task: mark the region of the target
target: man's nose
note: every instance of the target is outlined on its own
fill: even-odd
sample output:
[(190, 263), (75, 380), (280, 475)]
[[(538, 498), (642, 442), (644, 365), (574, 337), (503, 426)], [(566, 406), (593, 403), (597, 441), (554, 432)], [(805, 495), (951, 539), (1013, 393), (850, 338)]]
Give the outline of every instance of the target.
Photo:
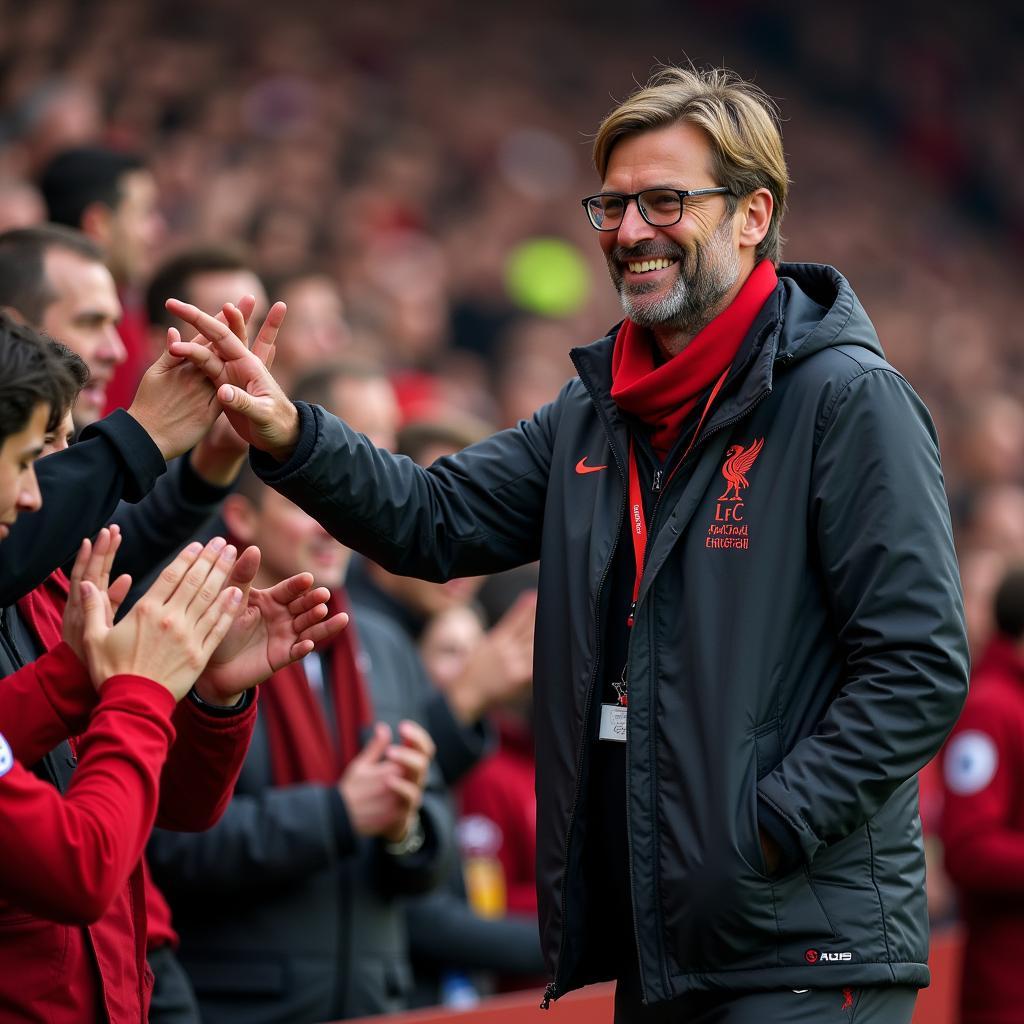
[(643, 217), (640, 213), (637, 200), (630, 200), (625, 207), (622, 221), (617, 232), (617, 241), (620, 246), (628, 248), (640, 242), (653, 238), (656, 230)]
[(17, 506), (20, 512), (32, 512), (41, 508), (42, 500), (40, 491), (34, 468), (30, 466), (24, 474), (19, 492)]
[(115, 325), (109, 324), (104, 333), (104, 341), (101, 354), (104, 359), (120, 366), (127, 358), (127, 350)]

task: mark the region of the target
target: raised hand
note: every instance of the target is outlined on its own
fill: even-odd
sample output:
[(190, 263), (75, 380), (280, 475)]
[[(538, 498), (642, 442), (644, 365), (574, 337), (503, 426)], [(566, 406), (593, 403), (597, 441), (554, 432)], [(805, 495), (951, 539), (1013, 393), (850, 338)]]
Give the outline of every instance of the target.
[(86, 660), (83, 635), (85, 622), (84, 607), (82, 597), (82, 582), (89, 582), (96, 588), (106, 624), (111, 627), (114, 618), (131, 585), (131, 577), (126, 574), (121, 576), (110, 585), (109, 579), (111, 568), (122, 539), (120, 529), (115, 523), (100, 530), (94, 543), (87, 538), (83, 539), (70, 578), (70, 592), (63, 616), (62, 631), (63, 638), (81, 660)]
[(436, 747), (431, 737), (422, 726), (412, 720), (402, 720), (398, 728), (401, 745), (390, 745), (385, 752), (385, 759), (398, 768), (399, 774), (387, 782), (405, 814), (389, 831), (381, 834), (391, 842), (402, 841), (418, 814), (427, 780), (430, 765), (436, 753)]
[(338, 790), (345, 804), (349, 819), (356, 833), (363, 836), (402, 837), (407, 827), (408, 810), (405, 801), (395, 792), (394, 783), (404, 781), (400, 767), (385, 757), (392, 735), (390, 726), (379, 722), (366, 746), (348, 764), (338, 784)]
[(114, 675), (129, 674), (148, 677), (166, 688), (178, 701), (188, 692), (209, 658), (228, 631), (241, 606), (242, 594), (238, 587), (225, 585), (235, 558), (235, 549), (216, 537), (204, 547), (196, 542), (183, 550), (121, 621), (111, 627), (107, 607), (97, 585), (86, 579), (80, 583), (85, 614), (84, 641), (86, 660), (94, 683), (98, 686)]
[(302, 658), (320, 644), (326, 643), (344, 628), (350, 620), (344, 612), (328, 618), (329, 590), (314, 587), (312, 574), (301, 573), (265, 590), (252, 589), (251, 585), (259, 566), (259, 550), (250, 546), (239, 558), (229, 582), (241, 588), (244, 596), (244, 607), (225, 638), (213, 653), (196, 686), (198, 694), (209, 703), (233, 705), (243, 691), (263, 681), (280, 668)]
[(269, 371), (277, 334), (286, 313), (285, 303), (277, 302), (272, 306), (251, 351), (229, 330), (225, 323), (205, 313), (193, 305), (170, 298), (165, 305), (170, 312), (195, 328), (206, 341), (170, 341), (169, 354), (186, 360), (203, 372), (216, 388), (217, 398), (235, 429), (247, 442), (281, 460), (286, 459), (297, 443), (299, 431), (298, 412)]
[[(141, 381), (128, 411), (148, 433), (167, 461), (192, 449), (208, 431), (221, 411), (210, 381), (190, 363), (169, 351), (173, 342), (180, 342), (180, 334), (174, 327), (168, 330), (168, 349), (147, 370)], [(251, 316), (256, 300), (248, 295), (238, 304), (243, 324)], [(218, 322), (223, 330), (234, 336), (221, 312)], [(236, 337), (236, 341), (244, 348), (246, 344)]]

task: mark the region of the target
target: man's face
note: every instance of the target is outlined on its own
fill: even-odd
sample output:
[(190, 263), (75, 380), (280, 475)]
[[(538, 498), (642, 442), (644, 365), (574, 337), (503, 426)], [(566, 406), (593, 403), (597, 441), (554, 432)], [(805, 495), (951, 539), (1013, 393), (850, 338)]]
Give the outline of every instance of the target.
[(0, 541), (6, 538), (19, 513), (34, 511), (41, 507), (42, 501), (33, 466), (34, 461), (42, 452), (49, 411), (48, 405), (40, 404), (33, 411), (23, 429), (6, 437), (0, 449)]
[(116, 327), (122, 313), (112, 276), (103, 264), (54, 246), (44, 255), (44, 271), (51, 291), (56, 297), (46, 309), (39, 327), (52, 337), (68, 346), (86, 362), (90, 372), (90, 380), (77, 399), (73, 410), (75, 424), (80, 428), (100, 418), (106, 406), (106, 390), (117, 366), (126, 359), (126, 351)]
[(375, 446), (392, 451), (397, 447), (397, 434), (400, 423), (401, 415), (394, 387), (385, 376), (360, 378), (339, 376), (331, 383), (331, 411), (343, 419), (355, 430), (366, 435)]
[(284, 386), (289, 385), (304, 373), (315, 368), (318, 364), (339, 356), (349, 347), (351, 339), (350, 331), (344, 316), (343, 302), (339, 290), (330, 278), (323, 276), (313, 276), (292, 282), (280, 297), (288, 303), (288, 314), (278, 338), (274, 372)]
[(258, 508), (245, 498), (234, 500), (235, 508), (242, 502), (248, 507), (242, 515), (230, 515), (229, 526), (242, 542), (258, 545), (262, 553), (260, 586), (270, 586), (300, 572), (312, 572), (317, 585), (335, 589), (343, 583), (351, 552), (326, 532), (318, 522), (293, 503), (268, 487)]
[(111, 268), (119, 281), (136, 284), (148, 279), (154, 268), (155, 257), (166, 232), (166, 225), (159, 208), (157, 185), (151, 173), (143, 169), (126, 172), (119, 180), (120, 198), (111, 215), (107, 245), (107, 253)]
[[(653, 227), (643, 219), (634, 200), (628, 203), (621, 226), (615, 231), (600, 232), (599, 238), (626, 315), (640, 326), (651, 328), (664, 327), (696, 332), (709, 321), (740, 276), (740, 253), (736, 218), (727, 216), (726, 196), (716, 195), (686, 199), (681, 221), (668, 227)], [(681, 123), (624, 138), (614, 145), (601, 191), (632, 193), (659, 186), (683, 190), (720, 186), (711, 173), (711, 151), (703, 131), (689, 124)], [(668, 265), (657, 269), (640, 270), (642, 261), (668, 260)]]

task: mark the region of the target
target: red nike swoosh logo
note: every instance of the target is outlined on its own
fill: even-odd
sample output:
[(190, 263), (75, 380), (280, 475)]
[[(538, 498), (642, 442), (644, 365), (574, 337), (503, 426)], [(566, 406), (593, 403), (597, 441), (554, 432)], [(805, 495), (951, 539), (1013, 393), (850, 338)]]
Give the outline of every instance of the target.
[(593, 466), (589, 466), (585, 465), (587, 457), (585, 456), (579, 460), (575, 467), (576, 473), (582, 475), (607, 469), (607, 465)]

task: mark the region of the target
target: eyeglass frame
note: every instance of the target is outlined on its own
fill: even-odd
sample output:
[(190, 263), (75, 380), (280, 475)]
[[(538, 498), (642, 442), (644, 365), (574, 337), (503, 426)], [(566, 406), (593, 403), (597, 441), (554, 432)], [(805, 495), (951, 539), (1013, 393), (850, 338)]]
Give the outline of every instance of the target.
[[(663, 186), (655, 186), (630, 194), (611, 192), (601, 192), (583, 198), (581, 202), (586, 213), (588, 221), (595, 230), (606, 232), (618, 230), (620, 228), (630, 201), (635, 201), (638, 211), (645, 222), (649, 225), (657, 228), (674, 226), (682, 219), (686, 198), (720, 194), (732, 194), (730, 187), (722, 186), (684, 190)], [(639, 201), (639, 195), (654, 191), (674, 192), (679, 198), (679, 216), (669, 223), (655, 224), (650, 220)], [(594, 223), (588, 204), (593, 200), (605, 196), (614, 196), (623, 200), (622, 218), (614, 227), (600, 227)]]

